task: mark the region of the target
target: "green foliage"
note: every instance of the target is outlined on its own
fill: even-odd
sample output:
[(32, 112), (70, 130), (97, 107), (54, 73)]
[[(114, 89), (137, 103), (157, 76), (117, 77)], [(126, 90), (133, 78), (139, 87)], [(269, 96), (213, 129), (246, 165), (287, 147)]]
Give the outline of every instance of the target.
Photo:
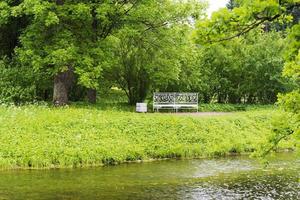
[(0, 60), (0, 89), (1, 87), (0, 94), (0, 103), (13, 103), (18, 104), (22, 102), (27, 102), (25, 101), (31, 102), (36, 99), (36, 85), (31, 81), (37, 78), (34, 73), (32, 73), (31, 69), (30, 69), (23, 67), (15, 66), (11, 66), (8, 59), (2, 59), (4, 60)]
[[(298, 24), (293, 27), (289, 35), (288, 40), (289, 44), (286, 53), (286, 60), (285, 67), (283, 73), (285, 76), (291, 78), (296, 83), (294, 91), (284, 95), (280, 95), (279, 102), (281, 106), (285, 111), (290, 112), (289, 118), (284, 120), (285, 124), (284, 125), (285, 129), (282, 129), (282, 122), (277, 123), (278, 125), (274, 130), (274, 136), (280, 136), (278, 140), (279, 141), (289, 137), (291, 135), (299, 140), (300, 142), (300, 93), (299, 89), (300, 83), (300, 61), (299, 57), (300, 53), (300, 44), (299, 31), (300, 25)], [(276, 140), (270, 140), (271, 144), (277, 145)]]
[[(0, 56), (5, 55), (14, 60), (6, 64), (3, 88), (11, 80), (23, 73), (23, 81), (16, 82), (20, 89), (16, 85), (2, 96), (2, 101), (27, 101), (38, 99), (49, 100), (49, 96), (56, 93), (50, 91), (55, 88), (51, 82), (58, 75), (70, 72), (70, 78), (63, 81), (71, 100), (83, 100), (87, 88), (101, 90), (106, 87), (116, 86), (124, 90), (127, 94), (130, 104), (140, 101), (144, 101), (153, 91), (200, 92), (201, 102), (240, 103), (274, 103), (277, 93), (287, 91), (291, 85), (286, 85), (285, 79), (279, 76), (282, 69), (281, 51), (284, 46), (284, 41), (281, 35), (273, 32), (262, 33), (256, 32), (245, 37), (228, 42), (207, 46), (194, 44), (190, 36), (194, 28), (194, 20), (199, 20), (199, 26), (196, 33), (197, 38), (203, 41), (214, 37), (220, 39), (228, 33), (237, 34), (239, 27), (249, 26), (253, 22), (267, 22), (276, 15), (276, 19), (288, 19), (287, 8), (296, 6), (297, 1), (282, 1), (279, 6), (276, 1), (230, 1), (231, 10), (225, 9), (217, 13), (209, 20), (203, 20), (205, 4), (196, 0), (182, 1), (173, 1), (169, 0), (157, 1), (153, 0), (145, 1), (75, 1), (5, 0), (0, 3)], [(285, 74), (295, 74), (294, 65), (298, 62), (294, 54), (292, 59), (286, 65)], [(7, 96), (23, 96), (22, 91), (31, 95), (15, 100)], [(292, 39), (297, 37), (297, 26), (290, 34)], [(292, 49), (297, 50), (297, 43)], [(17, 68), (22, 72), (15, 72)], [(212, 36), (201, 37), (207, 34)]]
[(115, 39), (117, 41), (114, 50), (113, 48), (114, 53), (117, 57), (116, 62), (104, 72), (104, 77), (108, 78), (119, 87), (125, 91), (128, 97), (130, 105), (140, 101), (144, 101), (150, 88), (153, 86), (160, 87), (167, 85), (170, 80), (176, 80), (179, 73), (179, 64), (178, 62), (180, 53), (179, 48), (180, 43), (176, 46), (177, 37), (171, 37), (171, 32), (176, 36), (176, 28), (161, 28), (165, 30), (158, 30), (144, 33), (134, 28), (127, 27), (118, 32)]
[[(273, 152), (280, 146), (285, 146), (289, 148), (287, 149), (296, 149), (298, 150), (300, 143), (299, 144), (300, 139), (299, 126), (299, 117), (300, 116), (296, 117), (291, 113), (285, 112), (284, 114), (272, 117), (271, 125), (272, 125), (270, 128), (271, 130), (266, 136), (264, 140), (262, 140), (255, 152), (254, 151), (253, 156), (261, 157), (265, 157), (269, 154)], [(298, 131), (294, 131), (298, 129)], [(285, 145), (290, 144), (287, 146)]]
[(230, 10), (226, 8), (222, 9), (217, 12), (213, 13), (211, 19), (199, 21), (197, 25), (197, 30), (196, 37), (198, 43), (209, 43), (218, 41), (222, 41), (238, 37), (242, 35), (247, 33), (256, 28), (264, 28), (267, 22), (277, 22), (282, 23), (291, 22), (293, 19), (290, 13), (290, 9), (297, 8), (299, 5), (299, 0), (286, 0), (282, 1), (272, 0), (242, 0), (236, 2), (240, 5)]
[[(96, 87), (95, 83), (91, 82), (100, 76), (101, 68), (99, 63), (102, 58), (103, 53), (97, 41), (92, 41), (92, 27), (89, 23), (93, 20), (89, 14), (89, 10), (86, 6), (81, 4), (69, 5), (61, 9), (57, 6), (53, 12), (47, 12), (43, 9), (48, 9), (48, 5), (39, 5), (44, 7), (37, 13), (44, 12), (45, 18), (41, 17), (35, 18), (31, 24), (22, 35), (20, 39), (21, 41), (22, 47), (16, 50), (18, 57), (23, 65), (27, 65), (32, 66), (34, 70), (45, 72), (52, 76), (65, 71), (70, 67), (74, 68), (74, 71), (80, 76), (79, 83), (86, 86)], [(71, 24), (69, 28), (66, 28), (66, 24)], [(70, 15), (66, 15), (66, 12), (71, 13)], [(72, 9), (76, 9), (71, 12), (69, 11)]]
[[(269, 30), (267, 26), (271, 23), (280, 24), (291, 24), (292, 27), (287, 39), (288, 45), (286, 49), (286, 60), (283, 73), (286, 77), (290, 77), (294, 83), (295, 91), (285, 96), (281, 95), (279, 102), (282, 107), (287, 111), (292, 113), (289, 119), (285, 118), (283, 121), (274, 122), (278, 125), (277, 128), (273, 128), (273, 134), (271, 134), (267, 143), (267, 147), (263, 147), (264, 151), (268, 153), (270, 151), (283, 140), (291, 135), (297, 135), (299, 132), (299, 112), (298, 105), (300, 104), (299, 97), (299, 50), (299, 24), (297, 24), (297, 19), (293, 19), (293, 16), (298, 17), (294, 12), (294, 10), (299, 10), (300, 4), (300, 0), (286, 0), (282, 1), (268, 0), (241, 0), (236, 2), (240, 5), (232, 9), (223, 9), (213, 14), (212, 18), (204, 21), (200, 21), (197, 26), (197, 31), (195, 34), (196, 41), (201, 44), (225, 41), (240, 37), (258, 28), (269, 34)], [(269, 46), (267, 43), (265, 47)], [(277, 78), (270, 76), (278, 80)]]
[[(140, 56), (141, 63), (132, 65), (136, 70), (131, 74), (134, 84), (129, 85), (128, 93), (133, 93), (130, 101), (144, 99), (147, 92), (147, 87), (132, 88), (135, 84), (140, 85), (135, 74), (143, 74), (146, 70), (141, 68), (141, 64), (147, 65), (146, 69), (151, 69), (157, 74), (150, 78), (162, 80), (162, 76), (169, 77), (165, 72), (169, 73), (173, 70), (164, 70), (168, 64), (170, 67), (178, 62), (173, 50), (180, 46), (172, 46), (175, 42), (171, 35), (176, 31), (173, 27), (186, 24), (192, 19), (196, 19), (203, 15), (205, 4), (194, 0), (179, 2), (167, 0), (159, 2), (153, 0), (149, 1), (137, 1), (133, 0), (127, 1), (67, 1), (61, 0), (55, 1), (24, 0), (20, 1), (5, 1), (0, 3), (0, 29), (3, 28), (7, 33), (2, 36), (7, 38), (10, 33), (5, 25), (9, 26), (19, 19), (25, 18), (29, 21), (24, 26), (20, 37), (19, 33), (6, 43), (0, 45), (5, 47), (9, 46), (9, 52), (4, 52), (5, 55), (16, 56), (18, 61), (20, 65), (30, 67), (37, 73), (42, 73), (54, 79), (54, 85), (60, 80), (66, 89), (62, 93), (58, 92), (58, 87), (48, 86), (57, 90), (52, 94), (57, 94), (56, 101), (59, 96), (69, 96), (66, 94), (75, 81), (76, 86), (97, 89), (101, 86), (100, 78), (104, 69), (108, 69), (116, 64), (121, 65), (124, 60), (120, 53), (130, 54), (128, 62), (134, 57)], [(127, 42), (128, 51), (132, 50), (137, 53), (123, 52), (118, 52), (119, 48)], [(118, 46), (113, 50), (114, 42), (109, 36), (117, 38)], [(165, 46), (167, 50), (158, 51), (159, 47), (152, 47), (158, 44)], [(146, 51), (156, 52), (155, 58), (146, 55)], [(161, 70), (153, 70), (154, 63)], [(68, 78), (61, 80), (57, 77), (64, 77), (69, 74)], [(146, 82), (151, 82), (145, 73)], [(118, 84), (123, 81), (113, 79)], [(139, 43), (136, 49), (133, 43)], [(145, 63), (153, 59), (153, 63)], [(178, 74), (178, 70), (174, 70), (174, 74)], [(145, 41), (149, 44), (142, 45)], [(177, 33), (175, 38), (179, 38)], [(22, 28), (17, 27), (18, 31)], [(11, 52), (15, 51), (16, 55)]]
[[(284, 92), (288, 89), (284, 79), (279, 77), (282, 63), (281, 52), (284, 41), (277, 33), (255, 33), (243, 39), (238, 39), (231, 43), (223, 43), (218, 45), (206, 46), (195, 45), (190, 35), (194, 28), (194, 20), (199, 20), (207, 25), (196, 35), (201, 36), (202, 32), (212, 28), (211, 23), (228, 27), (236, 25), (235, 21), (230, 21), (235, 15), (238, 19), (266, 9), (265, 15), (273, 15), (279, 11), (269, 2), (231, 1), (233, 11), (222, 11), (210, 20), (203, 20), (206, 4), (195, 0), (183, 1), (164, 0), (159, 2), (154, 0), (144, 1), (91, 1), (53, 1), (25, 0), (20, 1), (8, 0), (2, 2), (0, 7), (2, 20), (0, 27), (0, 56), (5, 55), (15, 61), (7, 66), (18, 65), (20, 70), (24, 70), (26, 83), (32, 81), (32, 85), (43, 85), (42, 89), (36, 87), (35, 92), (38, 99), (49, 100), (52, 94), (61, 94), (53, 91), (56, 77), (68, 77), (60, 82), (66, 89), (70, 100), (83, 100), (87, 88), (101, 90), (106, 87), (116, 86), (124, 90), (127, 94), (130, 104), (145, 100), (153, 91), (200, 92), (201, 101), (208, 102), (212, 101), (236, 103), (274, 103), (278, 92)], [(222, 36), (220, 29), (216, 28), (210, 33)], [(253, 9), (245, 12), (245, 6), (249, 6)], [(218, 22), (219, 17), (225, 19)], [(32, 77), (42, 77), (36, 80)]]
[(283, 106), (284, 109), (291, 112), (296, 114), (300, 112), (300, 103), (299, 105), (300, 99), (300, 94), (299, 90), (296, 90), (292, 92), (285, 95), (280, 95), (279, 102), (279, 104)]
[(284, 60), (282, 55), (284, 47), (284, 40), (280, 33), (265, 33), (258, 32), (250, 34), (246, 37), (238, 39), (233, 39), (229, 42), (218, 43), (200, 47), (198, 64), (200, 67), (199, 87), (200, 95), (206, 103), (216, 98), (218, 102), (241, 103), (274, 103), (277, 99), (278, 92), (284, 92), (291, 87), (291, 83), (286, 79), (281, 76)]
[(92, 107), (71, 106), (67, 108), (53, 108), (45, 106), (2, 107), (0, 109), (0, 129), (1, 137), (0, 164), (2, 168), (31, 167), (38, 168), (61, 167), (72, 167), (120, 163), (125, 161), (144, 160), (155, 158), (185, 158), (215, 156), (225, 155), (233, 152), (238, 153), (252, 152), (260, 141), (264, 140), (270, 129), (270, 119), (281, 114), (277, 111), (267, 110), (255, 111), (215, 117), (195, 117), (155, 114), (137, 114), (129, 112), (108, 110), (102, 111)]
[(103, 77), (111, 81), (113, 85), (117, 86), (125, 91), (128, 97), (128, 102), (133, 105), (137, 102), (144, 101), (147, 96), (149, 90), (157, 90), (164, 89), (172, 82), (177, 82), (181, 67), (185, 67), (180, 62), (190, 46), (187, 45), (188, 34), (190, 33), (190, 16), (196, 17), (197, 9), (202, 10), (202, 4), (193, 1), (184, 3), (172, 2), (166, 1), (164, 5), (155, 1), (149, 1), (146, 5), (142, 5), (132, 13), (129, 20), (136, 21), (139, 23), (132, 23), (125, 26), (106, 39), (109, 44), (107, 51), (111, 51), (112, 57), (114, 60), (109, 62), (110, 66), (104, 70)]
[(290, 31), (290, 33), (288, 37), (288, 47), (286, 51), (286, 60), (287, 62), (285, 64), (284, 75), (293, 79), (298, 83), (298, 87), (300, 84), (300, 23), (297, 25), (293, 26), (293, 27)]
[(271, 144), (271, 148), (273, 148), (278, 145), (278, 143), (284, 140), (286, 140), (292, 137), (296, 140), (298, 147), (300, 144), (300, 105), (300, 95), (299, 88), (298, 90), (294, 90), (294, 91), (284, 95), (280, 95), (279, 98), (279, 105), (287, 112), (289, 113), (284, 116), (280, 116), (282, 117), (274, 121), (273, 132), (273, 133), (269, 138), (269, 147)]
[(159, 90), (163, 91), (176, 92), (192, 92), (199, 91), (199, 85), (204, 82), (205, 82), (207, 77), (203, 75), (199, 69), (199, 61), (200, 63), (199, 52), (197, 46), (193, 42), (190, 37), (190, 32), (193, 31), (189, 28), (179, 35), (179, 36), (176, 40), (176, 44), (182, 43), (180, 47), (176, 46), (176, 50), (178, 62), (177, 66), (178, 72), (175, 79), (167, 79), (169, 82), (165, 85), (161, 84), (165, 82), (164, 78), (160, 81), (161, 83), (156, 86)]
[(6, 3), (8, 2), (1, 1), (0, 4), (0, 25), (7, 24), (8, 21), (10, 17), (10, 8), (8, 4)]

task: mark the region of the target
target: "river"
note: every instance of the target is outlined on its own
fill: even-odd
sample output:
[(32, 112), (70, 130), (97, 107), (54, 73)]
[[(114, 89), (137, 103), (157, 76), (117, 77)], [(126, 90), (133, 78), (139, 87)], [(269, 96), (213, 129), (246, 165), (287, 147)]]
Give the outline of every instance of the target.
[(47, 200), (62, 199), (68, 199), (72, 200), (83, 199), (101, 199), (105, 200), (118, 199), (128, 199), (132, 200), (139, 199), (173, 199), (171, 200), (182, 199), (276, 199), (290, 200), (300, 199), (300, 160), (299, 155), (288, 153), (282, 153), (271, 159), (269, 166), (266, 168), (258, 161), (245, 156), (214, 159), (184, 160), (177, 160), (159, 161), (146, 163), (124, 164), (117, 166), (112, 166), (96, 168), (72, 169), (40, 170), (10, 170), (0, 171), (0, 200), (13, 199)]

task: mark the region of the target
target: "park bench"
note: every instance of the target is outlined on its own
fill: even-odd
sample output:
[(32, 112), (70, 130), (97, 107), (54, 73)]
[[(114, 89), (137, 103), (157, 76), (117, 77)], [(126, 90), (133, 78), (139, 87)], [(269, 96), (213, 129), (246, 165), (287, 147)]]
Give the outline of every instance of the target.
[(158, 111), (158, 113), (160, 109), (172, 109), (176, 112), (180, 109), (194, 109), (198, 111), (198, 93), (154, 93), (153, 98), (153, 112)]

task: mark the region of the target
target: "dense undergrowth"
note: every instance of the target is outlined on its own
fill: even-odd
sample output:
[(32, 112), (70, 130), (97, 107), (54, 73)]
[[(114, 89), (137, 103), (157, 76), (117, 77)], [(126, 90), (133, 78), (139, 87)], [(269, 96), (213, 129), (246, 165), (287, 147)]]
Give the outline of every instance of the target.
[[(76, 104), (63, 108), (55, 108), (47, 106), (24, 106), (20, 107), (10, 106), (0, 106), (0, 168), (25, 168), (29, 167), (36, 168), (69, 167), (89, 166), (119, 163), (129, 161), (169, 158), (187, 158), (221, 156), (231, 153), (240, 153), (251, 152), (270, 134), (272, 117), (281, 115), (280, 111), (272, 109), (261, 109), (243, 112), (238, 112), (224, 116), (204, 117), (181, 116), (170, 114), (139, 114), (116, 108), (104, 109), (100, 106), (89, 106)], [(291, 141), (286, 141), (280, 146), (291, 147)]]

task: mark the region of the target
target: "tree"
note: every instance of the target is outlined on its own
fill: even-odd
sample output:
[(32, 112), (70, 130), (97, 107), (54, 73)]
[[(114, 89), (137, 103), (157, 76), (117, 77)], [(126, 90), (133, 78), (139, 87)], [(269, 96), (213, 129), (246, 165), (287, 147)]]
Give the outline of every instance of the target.
[(134, 104), (137, 102), (144, 101), (147, 96), (149, 90), (158, 90), (166, 87), (173, 80), (178, 80), (178, 75), (180, 72), (180, 59), (182, 55), (181, 51), (187, 38), (187, 31), (190, 30), (190, 24), (191, 16), (196, 16), (203, 4), (194, 3), (178, 3), (174, 2), (167, 4), (162, 4), (154, 0), (146, 7), (139, 8), (132, 16), (132, 22), (137, 21), (141, 23), (133, 23), (126, 26), (111, 37), (114, 42), (112, 54), (115, 55), (116, 61), (111, 63), (111, 67), (104, 70), (104, 77), (107, 77), (119, 87), (123, 89), (127, 95), (129, 104)]
[(200, 93), (206, 101), (215, 100), (221, 103), (274, 103), (277, 99), (277, 94), (288, 90), (290, 85), (286, 78), (281, 77), (281, 73), (284, 61), (282, 54), (284, 47), (284, 40), (281, 34), (272, 32), (268, 33), (260, 32), (256, 31), (244, 37), (233, 39), (231, 41), (202, 46), (199, 49), (199, 60), (198, 64), (201, 75), (199, 79), (201, 79), (201, 86), (199, 86)]
[(115, 50), (118, 57), (117, 64), (112, 69), (113, 80), (117, 80), (117, 85), (124, 90), (127, 95), (129, 100), (129, 104), (134, 105), (135, 103), (144, 101), (151, 86), (166, 85), (170, 79), (176, 79), (179, 71), (177, 58), (178, 56), (174, 51), (174, 41), (167, 35), (159, 34), (155, 36), (151, 34), (144, 35), (142, 36), (133, 29), (124, 29), (119, 34), (119, 40)]
[(120, 26), (123, 19), (135, 5), (138, 1), (80, 1), (82, 2), (63, 0), (51, 1), (29, 0), (23, 0), (16, 4), (10, 4), (10, 1), (1, 2), (0, 7), (0, 22), (5, 25), (10, 20), (24, 16), (28, 16), (31, 20), (29, 25), (20, 38), (21, 43), (19, 47), (16, 51), (19, 58), (23, 65), (31, 65), (35, 71), (43, 71), (47, 73), (49, 77), (53, 77), (54, 82), (53, 91), (53, 102), (57, 105), (65, 105), (68, 101), (68, 95), (70, 88), (73, 84), (75, 76), (78, 76), (79, 83), (89, 88), (96, 88), (98, 79), (101, 71), (102, 53), (99, 43), (106, 37), (116, 28)]
[(182, 3), (171, 1), (157, 2), (159, 1), (147, 1), (146, 6), (138, 6), (127, 19), (129, 23), (109, 38), (110, 43), (108, 48), (112, 50), (109, 58), (114, 57), (115, 61), (110, 61), (110, 67), (104, 69), (104, 77), (112, 82), (116, 85), (124, 90), (128, 97), (129, 104), (134, 104), (137, 102), (144, 101), (147, 96), (148, 91), (165, 88), (171, 80), (177, 80), (180, 71), (179, 60), (182, 48), (187, 37), (187, 30), (190, 30), (192, 17), (196, 18), (204, 14), (204, 5), (196, 1), (189, 1)]
[[(227, 9), (219, 10), (221, 11), (215, 13), (210, 20), (199, 22), (197, 28), (196, 39), (198, 43), (211, 43), (230, 40), (244, 35), (257, 28), (262, 29), (266, 22), (278, 23), (287, 22), (292, 22), (293, 20), (291, 14), (293, 10), (298, 10), (300, 6), (300, 0), (284, 0), (280, 1), (270, 0), (258, 0), (254, 1), (248, 0), (243, 0), (239, 2), (241, 7), (235, 8), (231, 11)], [(288, 111), (292, 113), (289, 120), (285, 121), (285, 123), (278, 123), (280, 126), (274, 128), (274, 134), (269, 142), (273, 144), (270, 148), (264, 149), (268, 152), (274, 149), (275, 146), (282, 140), (290, 135), (299, 133), (299, 110), (298, 108), (300, 96), (299, 91), (299, 51), (300, 47), (299, 42), (299, 22), (294, 21), (292, 25), (292, 30), (289, 34), (289, 46), (286, 51), (287, 52), (286, 61), (284, 69), (284, 75), (292, 78), (296, 84), (293, 92), (286, 95), (281, 95), (279, 102)]]
[(166, 87), (158, 87), (159, 89), (163, 91), (176, 92), (193, 92), (198, 91), (200, 92), (203, 87), (203, 85), (202, 85), (205, 81), (205, 76), (200, 72), (199, 67), (199, 62), (200, 60), (197, 46), (195, 45), (189, 36), (192, 30), (187, 29), (186, 33), (189, 37), (182, 37), (181, 36), (182, 40), (181, 48), (176, 48), (178, 51), (179, 73), (177, 78), (173, 80), (170, 80)]

